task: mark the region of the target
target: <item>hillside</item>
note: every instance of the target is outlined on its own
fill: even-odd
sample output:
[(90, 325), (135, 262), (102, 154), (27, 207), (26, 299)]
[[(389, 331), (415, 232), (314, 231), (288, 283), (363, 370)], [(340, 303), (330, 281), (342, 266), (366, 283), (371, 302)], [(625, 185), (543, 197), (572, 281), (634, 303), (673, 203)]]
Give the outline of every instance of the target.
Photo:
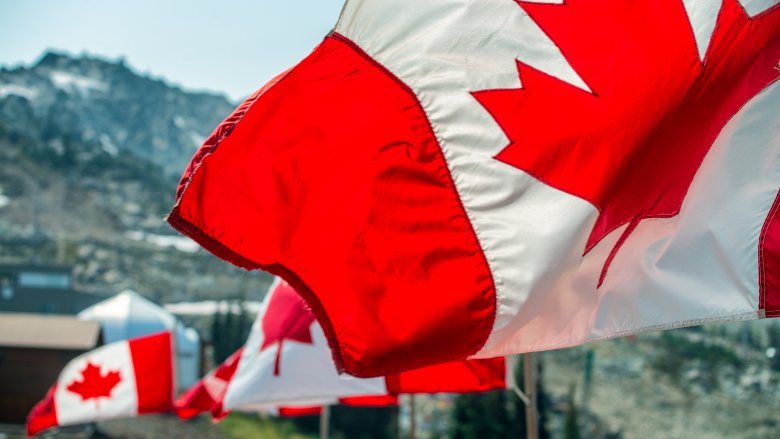
[(46, 53), (33, 66), (0, 70), (0, 263), (55, 263), (75, 266), (75, 283), (81, 290), (110, 293), (129, 287), (159, 300), (169, 301), (254, 295), (268, 284), (268, 276), (244, 273), (201, 250), (192, 242), (178, 235), (162, 220), (172, 204), (178, 177), (203, 139), (235, 106), (222, 95), (189, 92), (135, 72), (122, 62)]

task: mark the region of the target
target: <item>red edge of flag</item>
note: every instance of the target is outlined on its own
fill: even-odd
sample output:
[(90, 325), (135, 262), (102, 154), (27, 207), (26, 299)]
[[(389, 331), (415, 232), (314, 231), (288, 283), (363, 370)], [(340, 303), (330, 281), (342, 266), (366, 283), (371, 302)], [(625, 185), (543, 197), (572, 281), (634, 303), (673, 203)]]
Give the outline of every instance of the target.
[[(468, 347), (468, 352), (458, 352), (459, 357), (432, 360), (424, 358), (406, 358), (401, 366), (388, 366), (376, 363), (366, 367), (345, 354), (329, 314), (316, 294), (292, 269), (280, 263), (262, 264), (254, 261), (240, 254), (204, 231), (181, 215), (180, 206), (187, 188), (203, 162), (231, 133), (240, 120), (248, 113), (259, 97), (289, 76), (300, 64), (280, 75), (249, 98), (230, 115), (211, 135), (196, 154), (185, 172), (178, 189), (176, 203), (166, 219), (173, 228), (196, 241), (200, 245), (220, 258), (246, 270), (261, 269), (283, 278), (302, 296), (313, 312), (322, 327), (329, 344), (337, 370), (361, 378), (380, 376), (397, 372), (402, 369), (411, 369), (423, 367), (439, 362), (463, 359), (479, 350), (488, 339), (497, 313), (497, 299), (495, 295), (495, 283), (486, 256), (479, 245), (477, 237), (455, 186), (449, 167), (445, 165), (447, 182), (452, 189), (461, 214), (466, 220), (471, 236), (479, 249), (478, 253), (485, 272), (492, 300), (489, 320), (479, 328), (472, 328), (480, 341), (471, 343)], [(391, 80), (413, 100), (420, 111), (424, 114), (423, 107), (413, 91), (398, 78), (364, 52), (349, 39), (336, 33), (332, 33), (324, 41), (336, 41), (346, 46)], [(433, 138), (440, 157), (446, 162), (437, 139)], [(425, 116), (428, 130), (433, 134), (433, 129)]]
[(278, 407), (278, 415), (281, 417), (298, 417), (320, 415), (322, 412), (322, 406), (296, 407), (286, 407)]
[(383, 407), (398, 406), (398, 395), (369, 395), (367, 396), (360, 396), (339, 398), (339, 404), (352, 407)]
[(54, 395), (56, 391), (56, 383), (49, 390), (44, 398), (34, 406), (28, 415), (26, 425), (27, 436), (31, 437), (44, 430), (54, 427), (58, 425)]
[(205, 249), (222, 259), (246, 270), (260, 269), (282, 278), (298, 292), (310, 308), (321, 326), (328, 342), (337, 370), (341, 373), (346, 371), (354, 376), (361, 377), (355, 374), (351, 367), (345, 367), (345, 363), (333, 325), (325, 309), (313, 291), (292, 271), (280, 264), (264, 265), (253, 262), (234, 252), (180, 216), (177, 207), (173, 208), (167, 219), (170, 225), (181, 233), (190, 237)]
[(758, 256), (759, 274), (759, 310), (763, 310), (765, 317), (780, 317), (780, 221), (776, 221), (780, 215), (780, 193), (779, 191), (762, 227), (759, 242)]

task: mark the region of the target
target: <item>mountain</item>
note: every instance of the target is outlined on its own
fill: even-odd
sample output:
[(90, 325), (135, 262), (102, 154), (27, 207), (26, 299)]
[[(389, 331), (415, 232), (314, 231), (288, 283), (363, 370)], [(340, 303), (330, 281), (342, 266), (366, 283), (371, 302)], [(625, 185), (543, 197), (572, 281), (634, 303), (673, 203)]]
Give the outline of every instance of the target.
[(269, 277), (244, 273), (199, 249), (193, 242), (176, 234), (163, 220), (173, 202), (178, 178), (201, 141), (236, 106), (222, 95), (189, 91), (138, 73), (124, 63), (87, 56), (76, 57), (52, 52), (44, 54), (33, 66), (0, 70), (0, 263), (54, 263), (74, 266), (75, 284), (82, 290), (111, 293), (128, 287), (163, 301), (232, 297), (255, 293), (267, 286)]
[(178, 177), (188, 162), (193, 150), (198, 147), (210, 132), (235, 107), (224, 96), (215, 94), (186, 92), (161, 80), (139, 75), (122, 62), (110, 62), (97, 58), (83, 57), (77, 58), (52, 52), (44, 54), (34, 66), (0, 71), (0, 120), (43, 142), (52, 142), (53, 152), (62, 154), (62, 149), (56, 146), (56, 139), (68, 136), (85, 142), (98, 144), (104, 152), (112, 156), (125, 152), (147, 160), (162, 168), (166, 176)]

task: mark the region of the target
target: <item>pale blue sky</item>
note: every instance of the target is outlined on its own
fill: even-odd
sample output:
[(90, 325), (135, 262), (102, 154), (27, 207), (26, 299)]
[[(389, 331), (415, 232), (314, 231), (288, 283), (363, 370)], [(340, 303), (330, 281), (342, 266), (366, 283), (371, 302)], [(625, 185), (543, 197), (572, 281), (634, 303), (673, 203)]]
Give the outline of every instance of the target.
[(225, 92), (234, 100), (246, 96), (276, 74), (294, 64), (309, 53), (332, 28), (336, 21), (344, 0), (44, 0), (0, 0), (0, 65), (9, 66), (34, 62), (47, 47), (75, 54), (85, 52), (111, 58), (122, 56), (138, 71), (152, 74), (189, 89)]

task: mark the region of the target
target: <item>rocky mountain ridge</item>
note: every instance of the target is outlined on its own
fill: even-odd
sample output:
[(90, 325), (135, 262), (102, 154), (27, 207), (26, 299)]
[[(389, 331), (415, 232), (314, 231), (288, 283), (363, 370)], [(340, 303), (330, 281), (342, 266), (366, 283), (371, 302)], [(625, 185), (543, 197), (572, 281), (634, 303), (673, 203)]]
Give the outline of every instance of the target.
[(82, 290), (109, 293), (128, 287), (163, 301), (234, 297), (257, 293), (266, 285), (269, 277), (244, 273), (206, 253), (190, 240), (177, 235), (163, 220), (172, 205), (179, 176), (204, 137), (235, 107), (223, 95), (189, 92), (156, 79), (141, 75), (121, 61), (110, 61), (88, 56), (76, 57), (50, 52), (32, 66), (0, 69), (0, 263), (64, 264), (74, 267), (76, 285)]
[(112, 62), (98, 58), (85, 56), (76, 58), (55, 52), (47, 52), (33, 66), (0, 70), (0, 119), (4, 124), (48, 144), (54, 153), (61, 155), (64, 151), (58, 139), (67, 136), (98, 145), (107, 155), (116, 156), (124, 152), (147, 160), (163, 169), (167, 177), (178, 177), (188, 162), (191, 155), (215, 126), (233, 109), (234, 105), (221, 95), (199, 92), (188, 92), (160, 80), (137, 74), (122, 61)]

